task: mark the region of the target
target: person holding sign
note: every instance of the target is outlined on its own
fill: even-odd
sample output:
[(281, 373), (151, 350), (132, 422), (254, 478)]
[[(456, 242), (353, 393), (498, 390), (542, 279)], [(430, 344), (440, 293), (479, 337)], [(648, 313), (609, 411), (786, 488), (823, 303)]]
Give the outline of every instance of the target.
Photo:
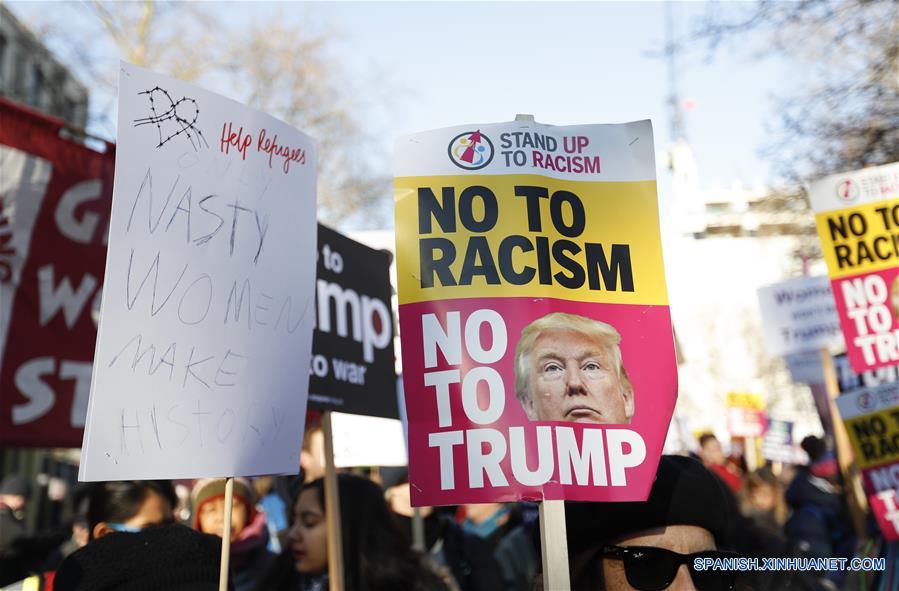
[[(345, 590), (392, 591), (403, 589), (413, 591), (448, 591), (448, 586), (426, 562), (409, 548), (407, 541), (399, 530), (387, 504), (381, 487), (366, 478), (343, 473), (338, 475), (342, 535)], [(328, 567), (327, 532), (324, 496), (324, 479), (318, 479), (303, 486), (292, 508), (287, 543), (283, 552), (259, 582), (257, 591), (323, 590), (328, 588)]]
[[(233, 571), (233, 580), (236, 591), (249, 591), (254, 588), (258, 579), (275, 557), (267, 548), (269, 536), (264, 512), (256, 510), (255, 501), (255, 492), (250, 482), (243, 478), (234, 478), (234, 486), (230, 536), (230, 564)], [(193, 528), (201, 532), (222, 537), (224, 529), (225, 493), (226, 479), (206, 478), (196, 482), (191, 495), (194, 513), (192, 523)]]
[(619, 345), (621, 338), (617, 330), (609, 324), (574, 314), (557, 312), (543, 316), (524, 327), (515, 352), (515, 393), (529, 419), (605, 424), (629, 424), (634, 413), (634, 399), (633, 388), (623, 364)]
[(737, 556), (719, 549), (728, 542), (733, 518), (724, 485), (697, 460), (679, 456), (663, 456), (648, 501), (631, 503), (569, 503), (566, 508), (569, 550), (571, 555), (572, 589), (630, 589), (658, 591), (664, 589), (697, 589), (701, 591), (726, 591), (734, 588), (736, 572), (704, 568), (716, 559)]

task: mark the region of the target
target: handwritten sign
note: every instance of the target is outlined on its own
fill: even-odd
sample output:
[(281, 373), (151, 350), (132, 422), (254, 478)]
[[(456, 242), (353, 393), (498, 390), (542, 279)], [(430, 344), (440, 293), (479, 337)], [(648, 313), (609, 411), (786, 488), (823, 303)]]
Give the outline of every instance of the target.
[[(296, 470), (305, 413), (313, 322), (316, 238), (315, 150), (310, 138), (269, 116), (197, 87), (122, 63), (121, 71), (116, 169), (104, 289), (80, 475), (81, 480), (200, 477), (278, 473)], [(232, 130), (241, 129), (240, 149), (234, 149)]]
[(785, 281), (759, 289), (758, 294), (762, 318), (764, 340), (769, 353), (773, 355), (782, 355), (842, 345), (842, 334), (829, 279), (822, 277), (802, 277)]
[(828, 270), (850, 362), (857, 373), (881, 367), (899, 365), (899, 162), (831, 176), (811, 183), (809, 193)]
[(413, 506), (532, 500), (638, 501), (648, 497), (677, 397), (677, 373), (660, 238), (651, 122), (561, 127), (519, 121), (435, 130), (399, 139), (395, 180), (398, 289)]

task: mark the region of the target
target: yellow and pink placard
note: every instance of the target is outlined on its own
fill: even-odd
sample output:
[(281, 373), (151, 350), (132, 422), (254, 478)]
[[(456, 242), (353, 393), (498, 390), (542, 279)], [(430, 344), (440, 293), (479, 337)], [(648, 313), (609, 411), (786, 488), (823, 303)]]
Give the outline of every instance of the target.
[(395, 186), (399, 307), (413, 505), (420, 506), (527, 499), (642, 500), (648, 495), (676, 400), (677, 375), (661, 245), (651, 122), (561, 127), (518, 121), (441, 129), (404, 137), (397, 141)]
[(845, 339), (849, 361), (856, 373), (899, 364), (899, 162), (833, 175), (811, 183), (809, 192), (824, 256), (832, 283), (833, 292)]

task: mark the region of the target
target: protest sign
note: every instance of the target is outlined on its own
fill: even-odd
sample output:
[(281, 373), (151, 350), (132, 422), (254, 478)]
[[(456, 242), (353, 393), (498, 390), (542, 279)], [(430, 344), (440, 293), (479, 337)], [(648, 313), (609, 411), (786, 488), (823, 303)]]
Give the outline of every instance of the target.
[(760, 437), (767, 431), (767, 419), (765, 413), (766, 406), (764, 399), (761, 395), (753, 393), (729, 392), (726, 399), (726, 403), (728, 422), (728, 428), (731, 435), (737, 437)]
[(779, 356), (841, 345), (843, 341), (830, 284), (828, 277), (800, 277), (758, 289), (764, 337), (766, 348), (770, 354)]
[(789, 354), (785, 356), (785, 361), (792, 380), (797, 383), (814, 384), (823, 384), (825, 379), (820, 350), (815, 350)]
[(893, 489), (889, 489), (873, 494), (868, 497), (870, 507), (880, 528), (885, 540), (890, 542), (899, 540), (899, 490)]
[(677, 384), (674, 348), (660, 241), (651, 122), (563, 127), (518, 121), (438, 130), (401, 138), (397, 143), (395, 180), (398, 282), (406, 411), (408, 418), (412, 501), (415, 506), (521, 500), (643, 500), (648, 495), (676, 400)]
[(856, 458), (857, 465), (861, 469), (866, 490), (870, 492), (878, 492), (891, 488), (899, 488), (899, 382), (889, 382), (872, 388), (864, 388), (839, 396), (836, 401), (842, 419), (845, 424)]
[(773, 419), (768, 421), (767, 431), (764, 436), (761, 447), (761, 453), (764, 458), (771, 461), (790, 463), (796, 462), (796, 451), (794, 447), (792, 435), (793, 423), (788, 421)]
[(85, 480), (200, 477), (281, 473), (297, 469), (305, 408), (314, 312), (315, 202), (315, 149), (308, 137), (271, 117), (197, 87), (122, 63), (120, 76), (116, 170), (102, 306), (79, 478)]
[(833, 175), (810, 184), (809, 192), (824, 256), (826, 260), (850, 362), (856, 372), (899, 364), (899, 162), (848, 173)]
[(899, 366), (888, 366), (856, 373), (853, 369), (846, 354), (839, 354), (832, 357), (840, 394), (854, 391), (860, 388), (871, 388), (886, 383), (899, 381)]
[(398, 418), (393, 339), (393, 314), (391, 308), (391, 289), (389, 277), (390, 255), (361, 244), (319, 224), (316, 293), (317, 322), (314, 333), (309, 391), (309, 406), (318, 410), (337, 410), (350, 414)]
[(108, 143), (104, 154), (59, 136), (65, 123), (0, 98), (0, 287), (0, 446), (80, 447), (90, 388), (93, 349), (96, 338), (96, 317), (102, 285), (113, 178), (114, 146)]
[(334, 464), (337, 468), (360, 466), (407, 466), (407, 456), (404, 431), (401, 420), (333, 412), (331, 415), (333, 432)]

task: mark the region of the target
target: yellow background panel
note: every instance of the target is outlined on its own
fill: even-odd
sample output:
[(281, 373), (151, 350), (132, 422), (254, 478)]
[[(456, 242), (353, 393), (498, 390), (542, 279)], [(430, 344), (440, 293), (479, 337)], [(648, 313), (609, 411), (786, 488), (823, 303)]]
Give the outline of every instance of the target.
[[(863, 469), (899, 460), (899, 448), (895, 447), (896, 442), (899, 441), (899, 428), (895, 419), (891, 417), (890, 411), (883, 411), (845, 420), (844, 422), (855, 453), (858, 466)], [(864, 427), (874, 416), (878, 418), (885, 427), (883, 435), (877, 435), (870, 429), (871, 436), (859, 439), (856, 427), (862, 427), (860, 432), (865, 433)], [(870, 459), (866, 458), (863, 447), (865, 443), (873, 446), (874, 454)]]
[[(659, 229), (656, 183), (652, 181), (628, 182), (586, 182), (555, 180), (533, 175), (401, 177), (395, 179), (398, 289), (400, 304), (433, 300), (482, 297), (541, 297), (607, 303), (668, 305)], [(613, 244), (629, 244), (634, 284), (634, 292), (591, 290), (586, 283), (580, 289), (569, 289), (557, 284), (541, 285), (536, 278), (527, 285), (512, 285), (501, 281), (500, 285), (488, 285), (483, 276), (475, 276), (471, 285), (421, 287), (419, 238), (442, 237), (452, 241), (456, 249), (456, 257), (450, 268), (458, 280), (470, 236), (486, 236), (492, 253), (496, 258), (500, 242), (509, 235), (523, 235), (532, 242), (538, 236), (546, 236), (551, 243), (563, 239), (571, 240), (583, 248), (584, 243), (600, 243), (608, 259)], [(428, 187), (442, 203), (442, 187), (455, 187), (457, 212), (460, 193), (466, 188), (474, 185), (486, 186), (496, 195), (499, 213), (496, 225), (485, 234), (469, 232), (457, 217), (456, 232), (445, 234), (432, 216), (432, 233), (419, 236), (418, 188)], [(549, 198), (540, 199), (542, 228), (540, 233), (528, 231), (527, 198), (515, 196), (516, 185), (533, 185), (547, 188), (550, 195), (557, 190), (571, 191), (580, 198), (585, 210), (586, 224), (584, 232), (578, 237), (568, 238), (558, 233), (552, 225)], [(519, 271), (525, 266), (537, 267), (537, 253), (515, 250), (513, 265)], [(566, 204), (562, 209), (566, 222), (571, 220), (570, 209)], [(564, 270), (552, 259), (551, 274)], [(584, 264), (583, 250), (575, 259)], [(476, 212), (476, 219), (482, 219), (483, 208)]]
[[(873, 239), (878, 236), (886, 236), (887, 242), (880, 245), (891, 251), (893, 250), (891, 234), (897, 234), (895, 226), (891, 232), (886, 229), (881, 214), (874, 210), (893, 207), (897, 204), (885, 200), (847, 209), (816, 214), (816, 223), (824, 257), (826, 261), (830, 278), (834, 279), (893, 268), (899, 265), (899, 257), (894, 256), (885, 260), (875, 260), (875, 262), (865, 262), (851, 266), (844, 264), (842, 270), (839, 266), (835, 250), (835, 245), (846, 245), (850, 247), (851, 259), (854, 263), (857, 259), (857, 243), (862, 240), (872, 247)], [(841, 216), (846, 218), (846, 228), (850, 227), (849, 218), (852, 213), (862, 214), (867, 224), (867, 232), (857, 238), (851, 231), (847, 230), (848, 238), (844, 239), (840, 234), (836, 232), (837, 241), (832, 240), (829, 218), (837, 223)]]

